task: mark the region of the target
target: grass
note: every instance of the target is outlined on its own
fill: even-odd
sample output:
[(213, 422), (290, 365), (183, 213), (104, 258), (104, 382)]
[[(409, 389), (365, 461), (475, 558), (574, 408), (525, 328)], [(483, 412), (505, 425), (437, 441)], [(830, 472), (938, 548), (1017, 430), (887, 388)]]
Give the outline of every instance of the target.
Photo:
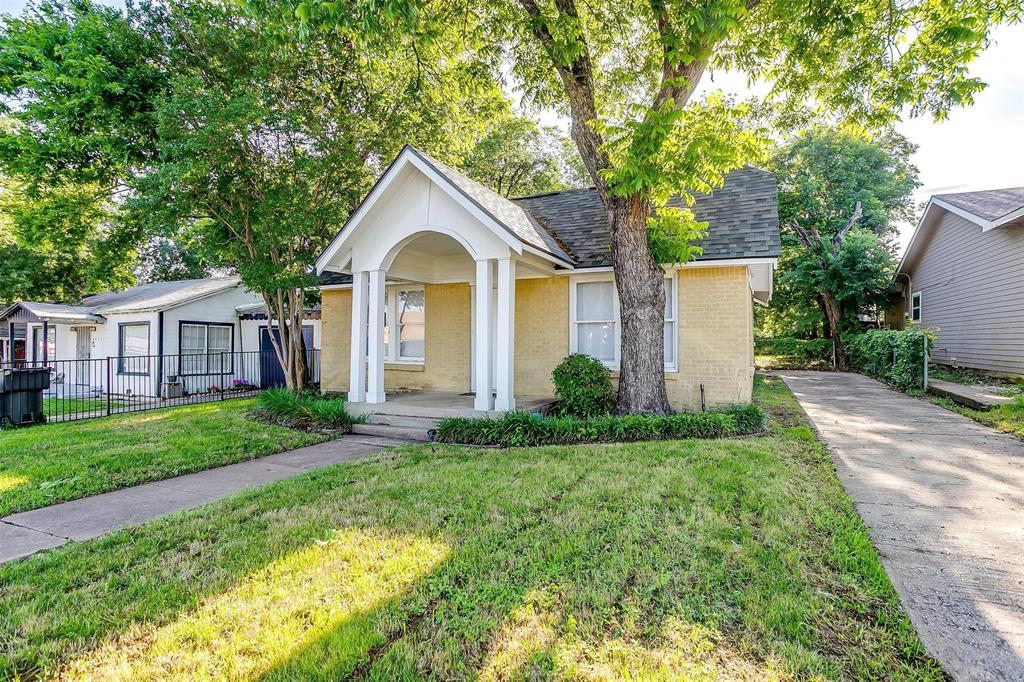
[(1024, 392), (1024, 377), (1013, 378), (1005, 376), (994, 375), (981, 370), (969, 368), (929, 365), (929, 378), (966, 385), (993, 387), (997, 393), (1009, 396), (1016, 395)]
[(954, 402), (949, 398), (933, 396), (931, 402), (968, 417), (978, 422), (989, 426), (1001, 432), (1008, 433), (1024, 439), (1024, 396), (1019, 396), (1012, 402), (1001, 404), (984, 411), (972, 409)]
[(776, 418), (768, 435), (745, 439), (485, 450), (419, 445), (310, 473), (93, 541), (70, 545), (0, 568), (0, 677), (87, 679), (256, 679), (265, 680), (564, 679), (943, 679), (937, 664), (926, 656), (830, 463), (781, 381), (758, 378), (757, 399)]
[(161, 479), (254, 458), (322, 441), (326, 437), (248, 420), (245, 414), (253, 401), (235, 400), (213, 403), (160, 409), (73, 422), (57, 423), (0, 433), (0, 516)]
[[(63, 415), (70, 415), (86, 413), (104, 412), (107, 408), (107, 401), (105, 397), (95, 398), (43, 398), (43, 410), (46, 415), (51, 418)], [(122, 407), (123, 403), (114, 399), (110, 404), (111, 407)]]

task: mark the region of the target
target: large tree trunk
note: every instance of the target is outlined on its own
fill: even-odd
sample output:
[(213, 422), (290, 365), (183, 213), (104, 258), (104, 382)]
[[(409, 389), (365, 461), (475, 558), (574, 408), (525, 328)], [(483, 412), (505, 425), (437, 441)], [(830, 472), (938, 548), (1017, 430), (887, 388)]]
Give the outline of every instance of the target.
[(647, 221), (651, 210), (650, 203), (637, 197), (611, 198), (612, 250), (616, 284), (620, 305), (621, 329), (620, 378), (616, 411), (621, 414), (670, 414), (664, 375), (664, 310), (665, 304), (664, 271), (652, 256), (648, 243)]
[(837, 368), (842, 369), (846, 367), (846, 358), (840, 334), (839, 323), (841, 316), (838, 304), (833, 294), (830, 289), (825, 289), (822, 295), (829, 325), (830, 336), (834, 343), (835, 353), (835, 360)]

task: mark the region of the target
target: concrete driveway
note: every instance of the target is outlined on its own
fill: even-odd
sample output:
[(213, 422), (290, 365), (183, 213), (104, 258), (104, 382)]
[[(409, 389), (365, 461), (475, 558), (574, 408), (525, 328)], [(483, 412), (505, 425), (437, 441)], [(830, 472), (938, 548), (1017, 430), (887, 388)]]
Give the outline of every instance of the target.
[(923, 400), (901, 394), (866, 376), (848, 373), (779, 371), (831, 451), (840, 478), (867, 526), (882, 562), (926, 648), (958, 680), (1024, 680), (1024, 443)]

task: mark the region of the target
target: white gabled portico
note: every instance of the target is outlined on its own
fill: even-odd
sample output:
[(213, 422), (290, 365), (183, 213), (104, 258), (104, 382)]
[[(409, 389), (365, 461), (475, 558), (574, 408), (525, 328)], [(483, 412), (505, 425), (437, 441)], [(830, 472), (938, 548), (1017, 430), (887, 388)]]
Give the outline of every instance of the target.
[[(480, 412), (516, 410), (514, 366), (516, 278), (549, 276), (559, 269), (572, 269), (572, 261), (548, 234), (517, 205), (406, 146), (318, 261), (317, 272), (330, 271), (352, 274), (351, 344), (348, 400), (352, 403), (379, 404), (386, 402), (384, 363), (402, 356), (387, 344), (404, 344), (401, 320), (387, 319), (398, 310), (387, 294), (401, 285), (467, 283), (472, 287), (472, 370), (473, 409)], [(430, 324), (427, 310), (423, 324)]]

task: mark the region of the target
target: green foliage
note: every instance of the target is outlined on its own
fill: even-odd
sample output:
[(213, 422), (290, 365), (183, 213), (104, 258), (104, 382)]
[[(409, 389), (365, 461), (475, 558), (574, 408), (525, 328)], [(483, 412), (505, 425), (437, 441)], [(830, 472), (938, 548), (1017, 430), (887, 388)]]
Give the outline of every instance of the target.
[(559, 415), (583, 418), (595, 417), (609, 413), (615, 402), (615, 394), (609, 370), (598, 360), (582, 354), (571, 354), (562, 360), (552, 373), (556, 396), (559, 400), (555, 409)]
[(761, 409), (753, 405), (738, 405), (726, 410), (714, 412), (684, 413), (667, 416), (630, 415), (618, 416), (600, 416), (587, 419), (572, 417), (544, 417), (518, 412), (509, 412), (497, 419), (449, 418), (439, 423), (435, 437), (439, 442), (514, 447), (541, 445), (636, 441), (668, 439), (733, 437), (761, 432), (767, 428), (767, 417)]
[[(763, 313), (761, 322), (764, 333), (788, 335), (831, 334), (822, 297), (827, 291), (838, 307), (841, 329), (854, 327), (858, 314), (887, 306), (895, 263), (890, 242), (897, 222), (909, 220), (913, 214), (912, 193), (917, 185), (917, 170), (909, 160), (915, 148), (903, 137), (891, 131), (871, 135), (850, 127), (836, 129), (812, 128), (777, 150), (770, 165), (779, 182), (779, 214), (783, 232), (776, 291), (770, 308)], [(849, 222), (859, 201), (863, 215), (846, 234), (840, 234)], [(800, 236), (801, 231), (813, 239), (809, 245)], [(820, 236), (820, 242), (813, 241), (815, 233)]]
[(787, 337), (779, 337), (769, 338), (765, 337), (756, 339), (755, 346), (755, 354), (782, 356), (807, 360), (818, 360), (831, 362), (833, 350), (832, 339), (806, 339)]
[(308, 429), (333, 429), (348, 431), (353, 423), (359, 422), (346, 412), (344, 399), (324, 396), (313, 392), (298, 393), (282, 388), (271, 388), (260, 394), (252, 411), (253, 415), (262, 420), (295, 428)]
[(901, 330), (871, 330), (844, 338), (851, 365), (858, 371), (878, 378), (903, 391), (920, 392), (923, 388), (923, 378), (926, 349), (930, 352), (935, 337), (931, 331), (914, 327)]
[(28, 190), (23, 183), (9, 181), (0, 185), (0, 272), (0, 301), (32, 300), (76, 301), (83, 295), (131, 285), (134, 280), (129, 269), (135, 234), (110, 223), (117, 210), (100, 200), (94, 187), (78, 185), (46, 186)]
[(459, 165), (460, 170), (503, 196), (515, 197), (589, 186), (590, 180), (575, 148), (569, 140), (555, 128), (540, 127), (531, 119), (510, 114), (498, 118), (476, 143), (473, 149)]

